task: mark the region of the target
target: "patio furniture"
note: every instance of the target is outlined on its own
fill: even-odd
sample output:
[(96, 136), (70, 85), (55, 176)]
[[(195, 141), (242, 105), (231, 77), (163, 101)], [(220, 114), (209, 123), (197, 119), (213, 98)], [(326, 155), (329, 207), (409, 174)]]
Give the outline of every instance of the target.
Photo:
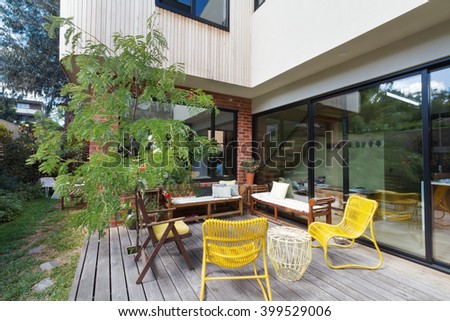
[[(183, 256), (188, 266), (191, 270), (194, 269), (183, 243), (182, 240), (192, 235), (188, 227), (183, 221), (183, 217), (179, 218), (164, 220), (160, 220), (164, 214), (173, 211), (173, 209), (153, 210), (148, 212), (145, 206), (143, 198), (140, 196), (136, 198), (138, 213), (137, 219), (139, 220), (138, 227), (139, 225), (138, 236), (141, 228), (145, 228), (147, 230), (148, 234), (144, 242), (140, 245), (137, 253), (134, 259), (136, 263), (142, 256), (143, 267), (136, 281), (136, 284), (141, 284), (143, 279), (148, 271), (162, 246), (167, 243), (171, 242), (175, 242), (179, 251)], [(151, 241), (154, 247), (149, 257), (146, 250), (146, 249)]]
[[(265, 300), (272, 301), (272, 295), (270, 285), (266, 255), (266, 235), (268, 227), (268, 220), (264, 218), (253, 219), (237, 221), (229, 221), (217, 219), (210, 219), (205, 221), (202, 226), (203, 240), (203, 253), (201, 283), (200, 300), (204, 301), (205, 287), (206, 281), (219, 280), (231, 280), (256, 279), (260, 286)], [(237, 269), (241, 268), (249, 264), (253, 264), (253, 269), (254, 273), (249, 275), (223, 276), (208, 276), (206, 271), (207, 263), (211, 263), (224, 268)], [(257, 268), (256, 261), (261, 254), (263, 261), (263, 273), (259, 274)], [(261, 282), (261, 278), (265, 280), (266, 286)]]
[(82, 184), (75, 184), (71, 187), (68, 201), (63, 195), (61, 198), (61, 210), (68, 209), (77, 209), (85, 207), (86, 205), (85, 201), (83, 199), (83, 192), (84, 184), (80, 183)]
[(49, 195), (49, 190), (54, 188), (55, 180), (53, 177), (43, 177), (39, 179), (40, 184), (41, 184), (44, 189), (45, 193), (45, 197), (48, 197)]
[[(326, 216), (326, 222), (331, 224), (331, 204), (335, 201), (335, 197), (312, 198), (307, 202), (291, 198), (285, 198), (281, 199), (273, 197), (267, 190), (265, 192), (251, 193), (251, 210), (252, 214), (256, 214), (278, 221), (278, 210), (283, 210), (297, 215), (306, 217), (308, 225), (312, 223), (316, 217), (322, 216)], [(273, 208), (274, 212), (273, 218), (266, 213), (258, 209), (257, 208), (258, 203), (264, 204)], [(264, 187), (262, 187), (259, 191), (264, 190)]]
[(434, 194), (433, 192), (433, 213), (434, 223), (443, 226), (449, 226), (448, 221), (446, 224), (445, 218), (450, 212), (450, 185), (442, 183), (435, 182), (433, 185)]
[[(187, 197), (171, 197), (170, 193), (164, 192), (165, 195), (167, 195), (166, 200), (167, 204), (165, 205), (169, 208), (178, 209), (197, 207), (206, 207), (206, 215), (198, 215), (191, 217), (185, 218), (185, 222), (193, 221), (197, 221), (199, 219), (204, 219), (216, 217), (219, 217), (236, 214), (243, 215), (243, 200), (242, 196), (222, 197), (221, 198), (210, 196), (201, 196), (197, 197), (193, 196)], [(216, 207), (225, 204), (229, 205), (233, 205), (237, 208), (233, 209), (224, 211), (215, 211)]]
[(376, 214), (379, 217), (385, 220), (394, 221), (401, 221), (410, 220), (416, 213), (418, 205), (419, 199), (419, 195), (416, 193), (403, 193), (391, 191), (381, 190), (376, 192), (374, 196), (374, 200), (378, 202), (379, 205)]
[[(351, 195), (348, 200), (345, 208), (343, 217), (341, 222), (336, 225), (333, 225), (320, 222), (315, 222), (310, 225), (308, 229), (309, 234), (320, 243), (312, 247), (323, 247), (325, 261), (330, 267), (335, 269), (348, 268), (363, 268), (373, 270), (379, 268), (382, 263), (382, 254), (377, 244), (373, 230), (373, 218), (378, 206), (378, 202), (356, 195)], [(364, 237), (372, 242), (379, 256), (379, 263), (373, 266), (361, 265), (356, 264), (334, 265), (329, 262), (328, 257), (328, 246), (334, 246), (342, 248), (349, 248), (354, 245), (355, 239), (360, 237)], [(350, 240), (349, 244), (337, 244), (328, 242), (335, 237), (345, 238)], [(364, 233), (369, 226), (370, 236)]]
[(311, 236), (307, 232), (297, 228), (284, 226), (277, 226), (269, 229), (267, 234), (268, 252), (268, 256), (273, 265), (277, 275), (286, 280), (291, 281), (296, 281), (301, 278), (309, 265), (312, 259)]

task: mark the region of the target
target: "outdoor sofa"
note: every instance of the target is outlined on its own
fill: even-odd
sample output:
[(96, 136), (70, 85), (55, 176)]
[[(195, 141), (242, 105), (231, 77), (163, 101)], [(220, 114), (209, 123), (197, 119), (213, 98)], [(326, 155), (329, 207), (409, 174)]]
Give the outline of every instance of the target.
[(163, 192), (167, 208), (171, 208), (175, 210), (184, 211), (185, 222), (196, 221), (200, 219), (204, 219), (238, 214), (243, 216), (243, 198), (239, 193), (239, 187), (235, 181), (220, 181), (219, 184), (214, 184), (210, 187), (212, 188), (206, 187), (206, 189), (211, 191), (210, 193), (206, 192), (207, 195), (193, 195), (192, 191), (189, 195), (174, 195), (167, 191)]
[[(251, 191), (251, 213), (259, 215), (278, 221), (278, 211), (281, 210), (286, 211), (298, 216), (307, 218), (307, 223), (308, 225), (314, 222), (315, 218), (321, 216), (325, 216), (327, 224), (331, 224), (332, 220), (331, 204), (335, 201), (335, 197), (311, 198), (307, 201), (308, 202), (293, 198), (286, 198), (287, 187), (288, 183), (274, 182), (271, 192), (268, 191), (268, 186), (261, 188), (261, 186), (257, 187), (258, 192), (254, 193)], [(273, 208), (273, 216), (259, 208), (258, 204), (263, 204)]]

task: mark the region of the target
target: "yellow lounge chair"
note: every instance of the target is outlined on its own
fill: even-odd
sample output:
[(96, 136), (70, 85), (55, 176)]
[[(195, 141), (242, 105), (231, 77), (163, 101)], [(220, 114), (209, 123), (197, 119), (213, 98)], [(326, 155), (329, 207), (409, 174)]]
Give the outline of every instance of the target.
[[(373, 232), (373, 217), (379, 204), (375, 201), (355, 195), (351, 195), (346, 205), (342, 221), (336, 225), (333, 225), (320, 222), (315, 222), (309, 225), (308, 231), (314, 239), (321, 243), (312, 246), (317, 247), (323, 246), (324, 252), (324, 257), (325, 261), (330, 267), (335, 269), (346, 268), (362, 268), (374, 270), (380, 267), (382, 263), (382, 254), (376, 242), (375, 236)], [(344, 248), (349, 248), (354, 244), (355, 240), (361, 236), (373, 242), (375, 248), (379, 255), (379, 263), (373, 266), (350, 264), (341, 265), (337, 266), (330, 263), (328, 259), (328, 246), (334, 246)], [(345, 238), (351, 240), (350, 244), (343, 245), (328, 242), (335, 237)], [(363, 234), (369, 226), (370, 235)]]

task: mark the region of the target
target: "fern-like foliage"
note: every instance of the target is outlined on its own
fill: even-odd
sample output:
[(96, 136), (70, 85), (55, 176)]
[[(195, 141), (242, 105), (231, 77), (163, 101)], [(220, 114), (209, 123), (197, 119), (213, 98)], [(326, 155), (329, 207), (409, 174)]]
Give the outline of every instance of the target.
[[(184, 105), (194, 109), (206, 109), (217, 113), (212, 97), (201, 90), (189, 90), (176, 87), (185, 77), (182, 65), (176, 64), (165, 67), (167, 42), (156, 24), (156, 15), (149, 17), (147, 34), (136, 36), (113, 34), (112, 47), (107, 46), (75, 25), (71, 18), (51, 17), (46, 27), (50, 35), (54, 35), (57, 28), (63, 28), (67, 45), (71, 44), (72, 51), (61, 61), (69, 72), (77, 70), (76, 81), (65, 86), (62, 93), (71, 96), (70, 104), (64, 108), (64, 113), (73, 115), (73, 119), (64, 132), (41, 124), (37, 130), (40, 142), (38, 152), (30, 158), (30, 163), (39, 162), (41, 171), (48, 173), (57, 173), (56, 190), (64, 197), (70, 197), (76, 191), (81, 191), (87, 207), (76, 215), (76, 223), (93, 231), (102, 231), (123, 208), (121, 197), (132, 194), (138, 189), (153, 188), (157, 186), (189, 181), (192, 163), (218, 152), (217, 144), (206, 137), (200, 137), (187, 125), (178, 120), (158, 118), (134, 120), (137, 104), (157, 102), (174, 105)], [(86, 144), (92, 147), (88, 158), (83, 156)], [(82, 39), (89, 39), (82, 45)], [(92, 152), (93, 145), (98, 151)]]

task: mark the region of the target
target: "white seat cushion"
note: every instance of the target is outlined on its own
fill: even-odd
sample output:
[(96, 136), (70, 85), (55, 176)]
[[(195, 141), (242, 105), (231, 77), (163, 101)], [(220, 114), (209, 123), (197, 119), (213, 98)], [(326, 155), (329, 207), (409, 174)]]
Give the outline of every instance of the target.
[(221, 199), (235, 199), (237, 200), (241, 198), (241, 196), (238, 196), (226, 198), (215, 198), (212, 196), (204, 196), (202, 197), (177, 197), (172, 199), (172, 204), (176, 205), (187, 204), (193, 204), (203, 202), (215, 201), (219, 201)]
[(309, 212), (309, 204), (306, 202), (295, 199), (291, 199), (287, 198), (283, 199), (278, 199), (274, 198), (271, 196), (271, 192), (265, 192), (261, 193), (255, 193), (251, 196), (257, 200), (258, 200), (285, 207), (291, 209), (300, 211), (305, 212)]

